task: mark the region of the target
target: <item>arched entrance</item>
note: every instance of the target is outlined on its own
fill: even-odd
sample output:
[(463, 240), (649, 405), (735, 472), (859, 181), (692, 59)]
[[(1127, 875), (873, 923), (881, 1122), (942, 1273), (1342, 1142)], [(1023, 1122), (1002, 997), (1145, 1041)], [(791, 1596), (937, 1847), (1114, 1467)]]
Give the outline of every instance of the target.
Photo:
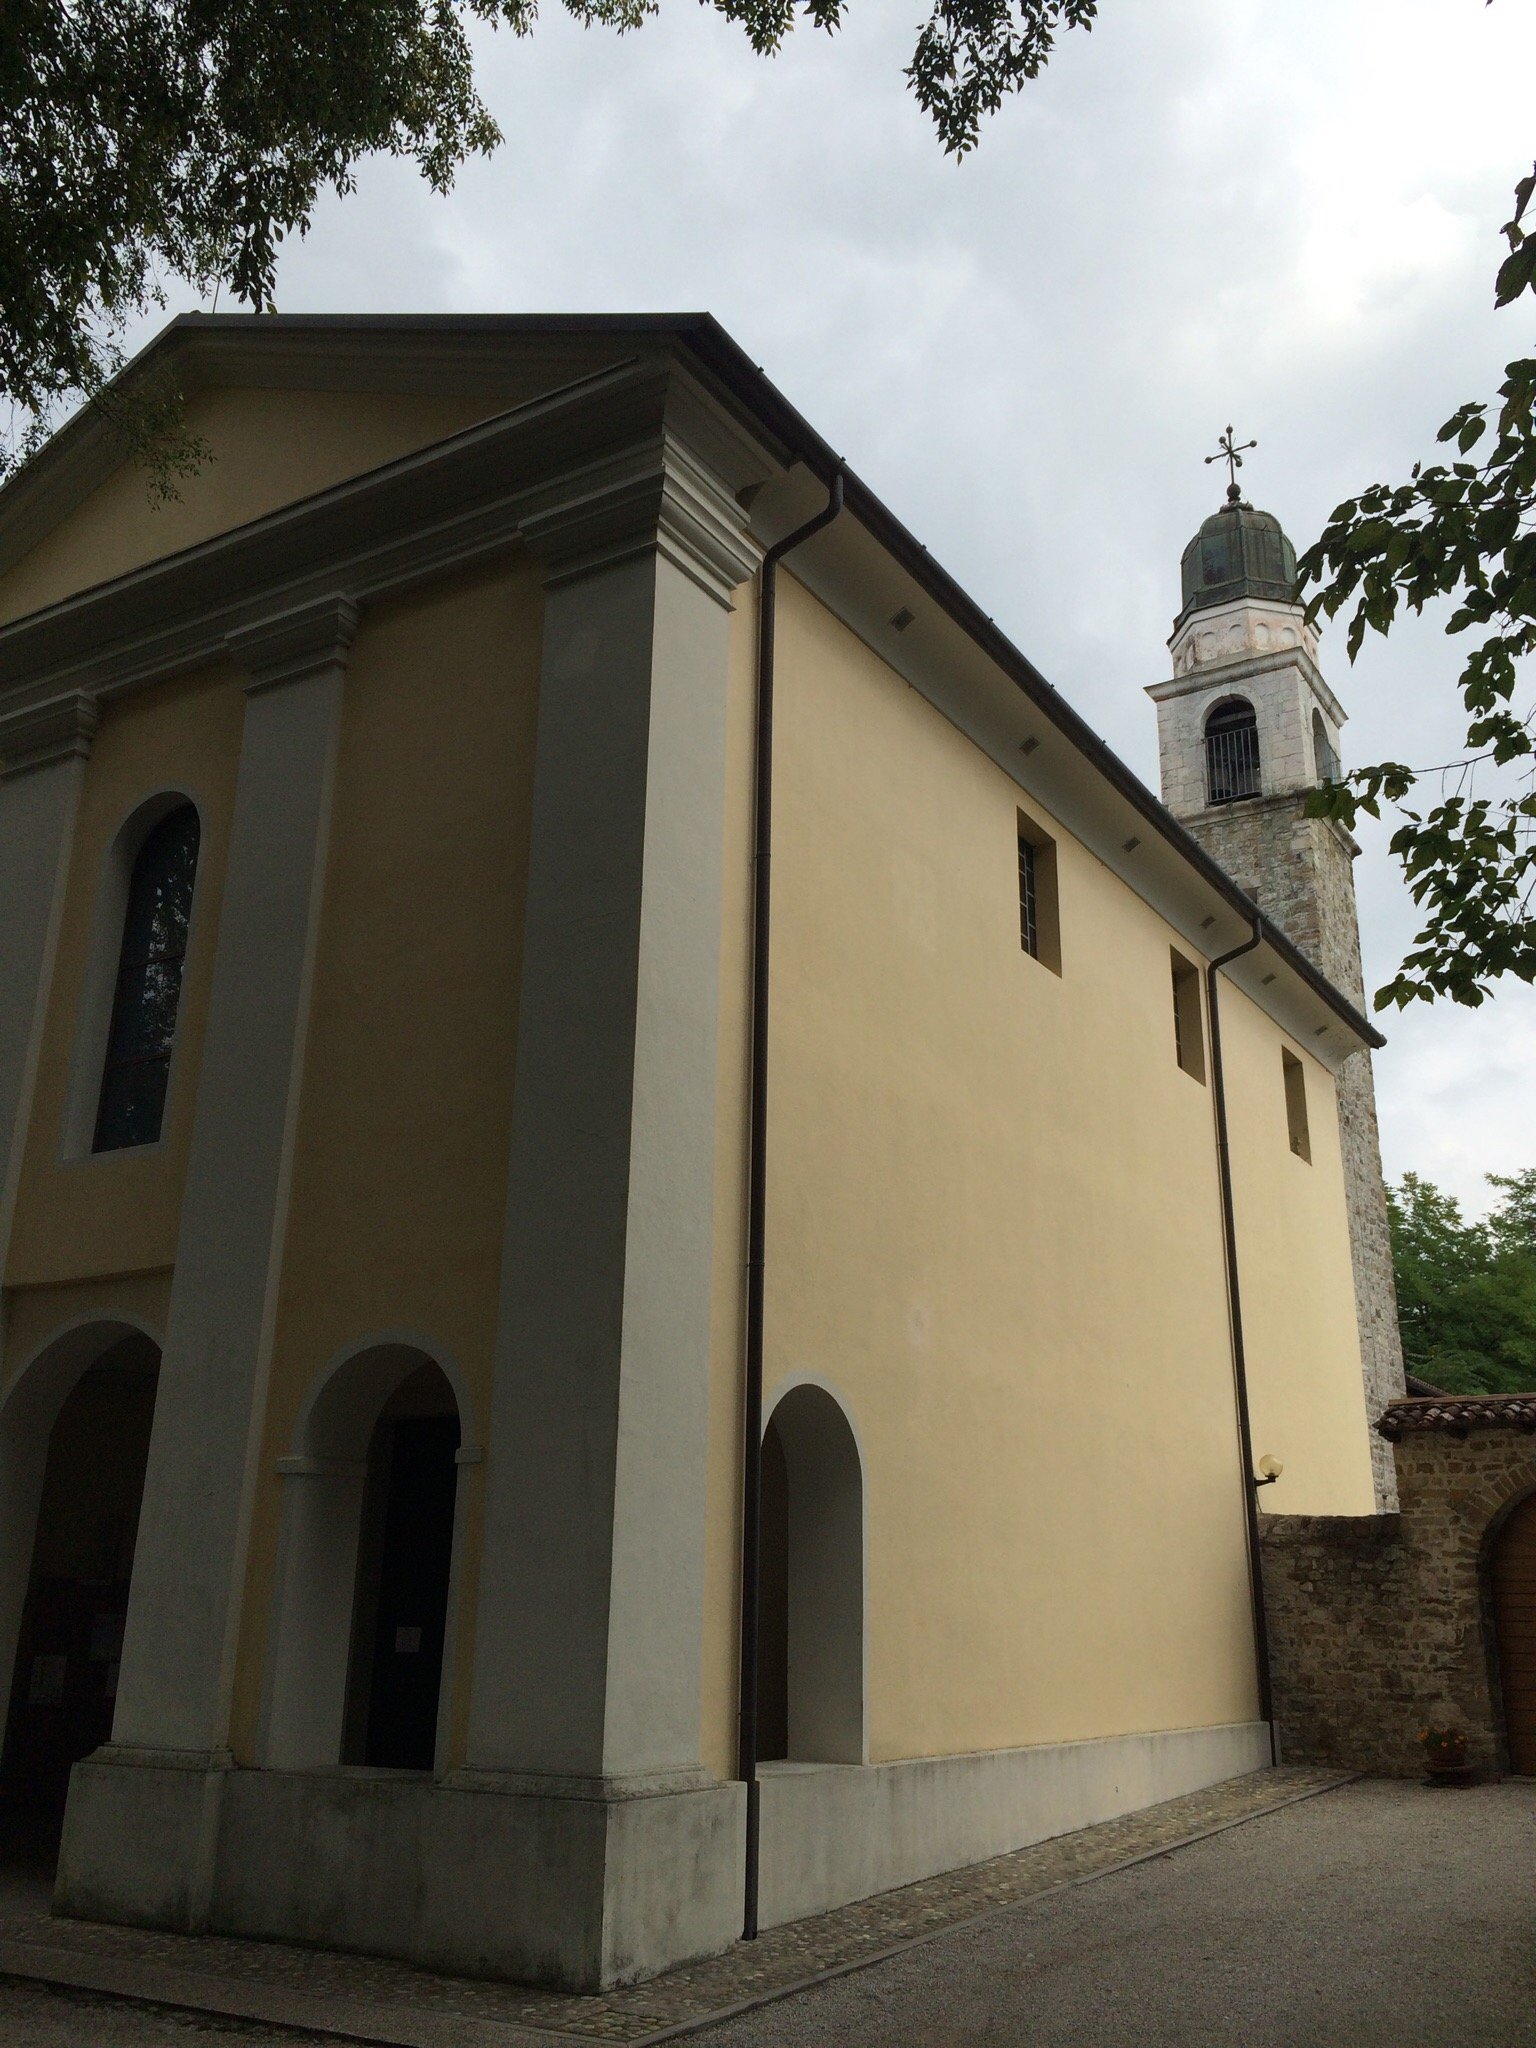
[(384, 1343), (347, 1358), (323, 1383), (300, 1430), (301, 1452), (281, 1462), (288, 1481), (265, 1757), (274, 1766), (305, 1767), (345, 1764), (424, 1771), (436, 1767), (455, 1543), (460, 1416), (453, 1386), (438, 1364), (414, 1347)]
[(4, 1816), (4, 1845), (12, 1853), (54, 1854), (73, 1764), (109, 1740), (158, 1376), (160, 1350), (149, 1337), (118, 1325), (72, 1333), (37, 1361), (10, 1396), (0, 1421), (0, 1489), (7, 1554), (0, 1558), (0, 1637), (9, 1649), (5, 1737), (0, 1756), (0, 1810)]
[(853, 1431), (837, 1400), (822, 1387), (807, 1384), (791, 1389), (778, 1403), (764, 1433), (758, 1719), (760, 1759), (857, 1763), (864, 1761), (864, 1523), (861, 1461)]
[(1519, 1775), (1536, 1776), (1536, 1496), (1534, 1492), (1518, 1503), (1506, 1519), (1494, 1542), (1490, 1577), (1499, 1674), (1511, 1771)]

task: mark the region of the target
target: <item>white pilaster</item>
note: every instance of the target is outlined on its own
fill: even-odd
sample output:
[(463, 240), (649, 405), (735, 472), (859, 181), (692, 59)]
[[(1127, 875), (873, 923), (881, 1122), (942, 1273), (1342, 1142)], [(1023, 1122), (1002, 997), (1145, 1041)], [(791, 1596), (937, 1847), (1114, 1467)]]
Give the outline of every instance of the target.
[[(19, 1175), (83, 773), (97, 722), (97, 706), (90, 696), (73, 692), (56, 700), (0, 719), (0, 1283), (4, 1276)], [(0, 1345), (4, 1336), (3, 1298), (0, 1294)]]
[(545, 1780), (684, 1782), (698, 1774), (705, 1460), (723, 837), (729, 592), (753, 566), (738, 506), (674, 450), (648, 487), (553, 509), (531, 536), (549, 566), (503, 1276), (468, 1752), (469, 1765)]
[(232, 636), (230, 649), (250, 673), (225, 885), (180, 1231), (114, 1728), (115, 1746), (218, 1756), (225, 1746), (246, 1540), (285, 1224), (293, 1134), (303, 1067), (311, 974), (325, 863), (345, 664), (356, 620), (352, 605), (336, 596)]

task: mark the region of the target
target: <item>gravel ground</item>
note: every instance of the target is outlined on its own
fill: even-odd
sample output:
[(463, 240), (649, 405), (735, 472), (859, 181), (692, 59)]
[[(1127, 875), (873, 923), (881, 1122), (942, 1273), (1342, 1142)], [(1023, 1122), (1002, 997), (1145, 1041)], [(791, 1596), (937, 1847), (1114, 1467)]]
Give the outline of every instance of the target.
[(311, 2048), (340, 2048), (335, 2038), (121, 2001), (0, 1976), (0, 2042), (7, 2048), (203, 2048), (203, 2044), (217, 2044), (217, 2048)]
[(693, 2036), (705, 2048), (849, 2048), (1027, 2048), (1454, 2048), (1523, 2048), (1536, 2042), (1536, 1780), (1457, 1790), (1367, 1780), (963, 1930)]

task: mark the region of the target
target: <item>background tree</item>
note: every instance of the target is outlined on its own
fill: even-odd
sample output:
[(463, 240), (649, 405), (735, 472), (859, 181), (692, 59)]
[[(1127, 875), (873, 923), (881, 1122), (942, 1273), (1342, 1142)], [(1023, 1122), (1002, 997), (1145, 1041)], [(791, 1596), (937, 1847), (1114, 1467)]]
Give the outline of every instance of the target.
[[(1308, 808), (1350, 826), (1360, 810), (1378, 818), (1387, 804), (1401, 819), (1390, 843), (1426, 920), (1397, 974), (1376, 996), (1377, 1007), (1446, 995), (1463, 1004), (1479, 1005), (1499, 976), (1536, 980), (1536, 743), (1524, 661), (1536, 647), (1536, 357), (1508, 363), (1495, 422), (1486, 403), (1463, 404), (1439, 430), (1440, 443), (1454, 443), (1458, 460), (1414, 467), (1406, 484), (1373, 487), (1336, 508), (1318, 541), (1299, 560), (1302, 586), (1317, 586), (1309, 610), (1333, 616), (1354, 599), (1346, 644), (1353, 662), (1368, 629), (1386, 635), (1403, 605), (1418, 613), (1435, 598), (1451, 600), (1447, 634), (1474, 636), (1458, 677), (1467, 722), (1464, 758), (1426, 771), (1390, 761), (1362, 768), (1314, 793)], [(1535, 171), (1518, 185), (1494, 295), (1501, 307), (1536, 289), (1536, 235), (1524, 226), (1536, 189)], [(1426, 806), (1418, 794), (1426, 786), (1435, 794)]]
[[(153, 455), (162, 483), (197, 453), (175, 436), (176, 393), (138, 391), (130, 404), (108, 389), (126, 322), (163, 300), (172, 278), (208, 295), (221, 286), (254, 311), (271, 307), (280, 243), (307, 228), (321, 191), (350, 192), (360, 159), (376, 152), (413, 160), (434, 189), (445, 191), (465, 158), (494, 149), (500, 132), (475, 90), (468, 27), (476, 20), (526, 36), (534, 26), (538, 0), (127, 0), (9, 0), (0, 16), (0, 395), (10, 403), (10, 427), (0, 438), (0, 475), (39, 443), (63, 409), (87, 396), (106, 409), (133, 450)], [(947, 151), (961, 155), (976, 144), (982, 119), (1048, 61), (1058, 29), (1091, 25), (1097, 0), (932, 0), (905, 76)], [(850, 0), (702, 0), (743, 29), (756, 52), (774, 53), (798, 21), (835, 32)], [(632, 30), (657, 11), (659, 0), (562, 0), (579, 22)]]
[(1536, 1168), (1511, 1176), (1487, 1176), (1501, 1197), (1485, 1222), (1467, 1222), (1455, 1200), (1421, 1177), (1408, 1173), (1388, 1199), (1401, 1332), (1407, 1369), (1446, 1391), (1468, 1393), (1536, 1391)]

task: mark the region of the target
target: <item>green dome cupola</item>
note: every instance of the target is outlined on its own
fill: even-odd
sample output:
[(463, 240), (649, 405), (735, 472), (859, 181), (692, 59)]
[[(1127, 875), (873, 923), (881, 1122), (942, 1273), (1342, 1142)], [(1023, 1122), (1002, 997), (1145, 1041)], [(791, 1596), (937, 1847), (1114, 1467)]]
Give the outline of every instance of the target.
[(1294, 549), (1274, 515), (1254, 509), (1235, 495), (1235, 485), (1226, 505), (1206, 519), (1182, 555), (1182, 621), (1194, 611), (1248, 598), (1285, 603), (1296, 602), (1296, 561)]

